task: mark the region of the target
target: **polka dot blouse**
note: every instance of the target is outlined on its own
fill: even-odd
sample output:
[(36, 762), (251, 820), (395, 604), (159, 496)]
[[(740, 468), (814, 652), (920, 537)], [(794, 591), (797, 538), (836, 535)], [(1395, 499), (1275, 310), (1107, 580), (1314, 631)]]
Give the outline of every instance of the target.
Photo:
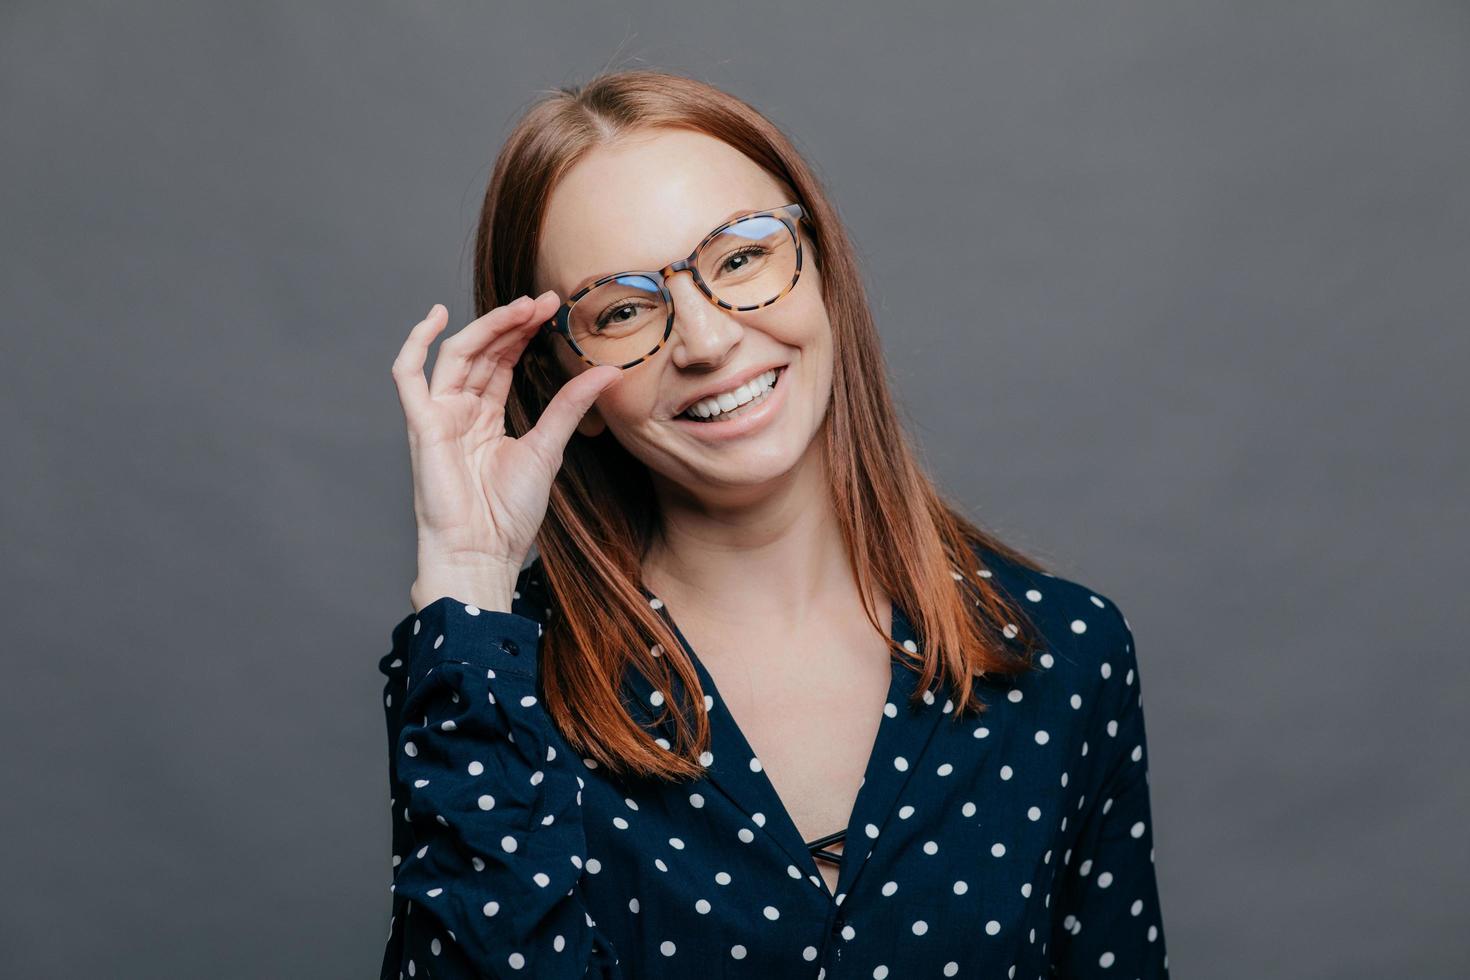
[[(381, 977), (580, 977), (928, 978), (1168, 977), (1167, 957), (1155, 874), (1140, 677), (1130, 628), (1114, 603), (1077, 582), (1016, 566), (987, 551), (979, 556), (979, 571), (1024, 606), (1046, 642), (1037, 668), (1014, 680), (980, 680), (988, 712), (960, 719), (944, 689), (926, 691), (917, 709), (908, 705), (919, 675), (894, 656), (890, 690), (843, 843), (837, 887), (832, 891), (704, 666), (693, 656), (712, 725), (705, 777), (691, 783), (621, 782), (592, 760), (577, 757), (551, 724), (538, 689), (537, 654), (548, 607), (538, 560), (522, 571), (512, 612), (489, 612), (443, 596), (397, 624), (383, 659), (392, 819), (392, 911)], [(662, 694), (636, 669), (626, 683), (639, 721), (660, 738), (673, 733), (653, 722)], [(922, 642), (895, 601), (892, 636), (911, 651)]]

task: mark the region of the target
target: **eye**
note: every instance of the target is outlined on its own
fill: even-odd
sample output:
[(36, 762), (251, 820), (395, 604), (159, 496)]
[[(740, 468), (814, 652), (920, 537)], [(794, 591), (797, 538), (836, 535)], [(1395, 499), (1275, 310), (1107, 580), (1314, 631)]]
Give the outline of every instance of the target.
[(594, 322), (598, 331), (604, 330), (610, 323), (615, 325), (625, 323), (637, 316), (637, 304), (630, 302), (623, 302), (611, 306), (598, 315)]
[[(740, 271), (750, 264), (750, 260), (756, 256), (769, 254), (767, 249), (760, 245), (748, 245), (728, 254), (721, 262), (719, 271), (731, 271), (736, 272)], [(740, 264), (732, 266), (730, 265), (734, 260), (744, 260)]]

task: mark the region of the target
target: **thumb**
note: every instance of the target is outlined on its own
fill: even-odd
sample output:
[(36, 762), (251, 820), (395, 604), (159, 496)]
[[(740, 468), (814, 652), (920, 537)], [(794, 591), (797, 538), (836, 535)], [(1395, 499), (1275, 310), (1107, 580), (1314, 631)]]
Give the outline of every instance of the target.
[(600, 365), (582, 373), (565, 383), (544, 409), (537, 424), (521, 438), (537, 454), (559, 466), (566, 446), (578, 424), (602, 392), (621, 378), (624, 370), (614, 365)]

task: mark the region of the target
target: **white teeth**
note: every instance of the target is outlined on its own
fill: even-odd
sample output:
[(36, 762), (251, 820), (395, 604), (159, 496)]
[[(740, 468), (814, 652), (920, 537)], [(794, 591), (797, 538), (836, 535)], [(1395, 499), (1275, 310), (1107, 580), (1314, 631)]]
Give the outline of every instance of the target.
[(733, 390), (703, 399), (690, 406), (683, 414), (701, 419), (708, 419), (733, 410), (749, 402), (770, 390), (780, 369), (771, 369)]

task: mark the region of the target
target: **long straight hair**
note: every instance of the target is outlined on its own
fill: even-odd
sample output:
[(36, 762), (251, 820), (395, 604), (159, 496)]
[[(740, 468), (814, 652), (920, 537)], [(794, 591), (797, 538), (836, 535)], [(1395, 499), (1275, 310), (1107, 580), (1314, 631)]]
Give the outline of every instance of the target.
[[(922, 642), (916, 655), (887, 639), (894, 654), (922, 675), (915, 699), (940, 675), (954, 693), (956, 714), (987, 709), (973, 685), (977, 676), (1011, 677), (1030, 669), (1037, 642), (1029, 618), (991, 582), (978, 557), (985, 549), (1024, 567), (1043, 571), (1041, 564), (998, 540), (947, 502), (921, 467), (895, 412), (877, 331), (849, 237), (812, 170), (778, 127), (747, 103), (703, 81), (661, 70), (636, 69), (600, 74), (588, 83), (547, 91), (522, 114), (496, 158), (480, 215), (475, 246), (474, 299), (477, 317), (523, 294), (535, 294), (534, 271), (546, 205), (560, 178), (590, 150), (657, 127), (698, 131), (736, 148), (786, 187), (805, 210), (833, 336), (832, 400), (822, 424), (835, 511), (870, 623), (882, 635), (881, 621), (869, 602), (872, 581), (897, 598)], [(549, 598), (540, 662), (545, 707), (559, 731), (578, 752), (617, 773), (664, 779), (698, 778), (704, 771), (697, 758), (708, 747), (709, 725), (697, 672), (671, 629), (640, 591), (642, 557), (659, 528), (660, 517), (648, 469), (605, 430), (596, 437), (572, 435), (535, 541)], [(566, 378), (543, 335), (529, 345), (516, 366), (506, 408), (506, 432), (517, 437), (530, 429)], [(640, 669), (659, 690), (688, 692), (687, 699), (666, 698), (657, 722), (673, 719), (676, 737), (666, 749), (629, 714), (619, 691), (625, 670)]]

